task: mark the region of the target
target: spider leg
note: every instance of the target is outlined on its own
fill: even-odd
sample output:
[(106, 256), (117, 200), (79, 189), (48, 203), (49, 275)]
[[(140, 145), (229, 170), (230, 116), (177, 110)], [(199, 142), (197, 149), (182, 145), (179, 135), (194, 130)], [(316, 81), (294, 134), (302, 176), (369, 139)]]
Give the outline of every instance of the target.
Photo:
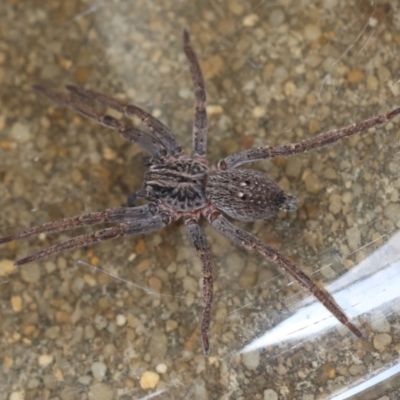
[(204, 157), (206, 153), (207, 141), (207, 129), (206, 96), (204, 80), (200, 66), (196, 55), (191, 45), (189, 32), (185, 29), (183, 33), (184, 51), (188, 60), (194, 86), (195, 92), (196, 107), (193, 124), (193, 145), (194, 155)]
[(229, 156), (219, 161), (218, 166), (222, 169), (232, 169), (244, 164), (280, 156), (288, 157), (333, 144), (343, 139), (367, 130), (375, 126), (384, 124), (400, 114), (400, 107), (399, 107), (386, 114), (384, 114), (338, 129), (334, 129), (317, 135), (311, 138), (303, 140), (301, 142), (282, 145), (273, 147), (267, 146), (245, 150)]
[(193, 220), (189, 220), (185, 222), (189, 239), (197, 254), (200, 258), (203, 264), (202, 271), (203, 282), (202, 293), (202, 303), (203, 309), (201, 321), (201, 329), (202, 345), (204, 353), (207, 355), (209, 354), (209, 332), (211, 317), (211, 312), (213, 297), (213, 274), (210, 250), (205, 236), (197, 222)]
[(118, 222), (132, 222), (138, 220), (144, 220), (152, 217), (157, 211), (157, 207), (152, 203), (137, 207), (121, 207), (108, 209), (104, 211), (87, 213), (71, 217), (68, 217), (23, 230), (13, 235), (0, 238), (0, 244), (12, 241), (13, 240), (21, 240), (29, 237), (36, 236), (42, 233), (50, 233), (59, 232), (83, 226), (86, 226), (98, 224), (105, 222), (115, 223)]
[(275, 249), (263, 242), (253, 235), (231, 224), (226, 218), (221, 215), (215, 217), (215, 213), (210, 222), (215, 228), (225, 236), (237, 244), (249, 250), (255, 250), (265, 257), (273, 262), (280, 267), (294, 279), (302, 288), (311, 293), (343, 324), (349, 328), (357, 337), (362, 337), (362, 332), (349, 321), (347, 316), (341, 309), (329, 293), (321, 289), (303, 272), (299, 268), (299, 267)]
[(181, 153), (182, 149), (179, 145), (174, 134), (159, 120), (140, 108), (134, 105), (127, 104), (119, 100), (104, 94), (90, 90), (85, 90), (72, 85), (67, 85), (66, 89), (81, 97), (93, 100), (112, 108), (124, 114), (129, 117), (135, 117), (141, 120), (148, 128), (160, 141), (170, 154), (177, 155)]
[(21, 265), (46, 258), (66, 250), (70, 250), (90, 245), (99, 242), (129, 235), (133, 235), (146, 234), (160, 229), (170, 223), (170, 218), (164, 214), (157, 214), (149, 218), (133, 222), (123, 223), (117, 226), (103, 229), (90, 233), (81, 235), (67, 240), (49, 247), (31, 255), (17, 261), (14, 265)]
[(150, 135), (132, 127), (126, 127), (123, 123), (112, 116), (100, 113), (93, 108), (85, 104), (79, 102), (61, 93), (56, 92), (39, 85), (32, 85), (33, 90), (57, 103), (67, 107), (73, 111), (89, 119), (106, 127), (119, 131), (124, 138), (130, 142), (138, 144), (143, 149), (150, 153), (154, 158), (161, 158), (166, 155), (166, 149), (160, 142)]

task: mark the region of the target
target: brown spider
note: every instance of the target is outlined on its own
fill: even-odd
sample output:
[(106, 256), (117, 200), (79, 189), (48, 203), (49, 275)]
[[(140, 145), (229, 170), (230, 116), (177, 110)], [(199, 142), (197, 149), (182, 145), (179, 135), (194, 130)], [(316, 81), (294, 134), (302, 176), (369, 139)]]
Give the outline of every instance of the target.
[[(211, 255), (207, 241), (199, 225), (200, 216), (204, 216), (214, 228), (237, 244), (249, 250), (254, 250), (283, 269), (302, 287), (313, 294), (341, 323), (345, 325), (358, 337), (362, 337), (361, 332), (348, 319), (329, 293), (320, 288), (290, 260), (275, 249), (254, 236), (230, 223), (224, 215), (243, 221), (252, 221), (274, 217), (280, 210), (295, 211), (297, 198), (282, 191), (275, 182), (263, 173), (255, 170), (236, 169), (241, 165), (280, 156), (290, 156), (329, 145), (378, 125), (383, 124), (400, 114), (400, 107), (388, 113), (339, 129), (335, 129), (297, 143), (272, 147), (266, 146), (242, 151), (220, 160), (216, 166), (208, 168), (206, 158), (207, 132), (206, 97), (204, 81), (198, 61), (191, 45), (188, 30), (183, 31), (184, 51), (189, 63), (195, 90), (196, 107), (193, 126), (193, 157), (185, 154), (171, 131), (161, 122), (140, 108), (99, 93), (70, 86), (65, 87), (81, 98), (92, 100), (114, 109), (130, 117), (137, 117), (147, 126), (151, 134), (127, 126), (112, 116), (106, 115), (83, 103), (38, 85), (32, 86), (35, 91), (106, 127), (119, 131), (124, 138), (139, 145), (153, 157), (149, 159), (149, 169), (145, 175), (142, 189), (129, 197), (127, 207), (121, 207), (69, 217), (30, 228), (0, 239), (0, 243), (23, 239), (43, 233), (58, 232), (82, 226), (99, 224), (105, 222), (119, 225), (75, 237), (42, 250), (14, 263), (21, 265), (69, 250), (122, 236), (145, 234), (156, 231), (176, 220), (184, 219), (190, 241), (201, 260), (203, 280), (202, 295), (203, 310), (201, 321), (201, 336), (204, 353), (209, 354), (209, 332), (213, 294), (213, 284)], [(149, 202), (141, 206), (134, 206), (138, 198), (145, 198)]]

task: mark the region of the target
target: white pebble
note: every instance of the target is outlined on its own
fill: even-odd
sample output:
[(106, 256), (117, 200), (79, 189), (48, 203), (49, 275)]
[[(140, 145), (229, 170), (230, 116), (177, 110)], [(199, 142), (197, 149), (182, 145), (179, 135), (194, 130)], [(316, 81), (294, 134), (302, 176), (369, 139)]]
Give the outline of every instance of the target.
[(91, 367), (91, 368), (94, 378), (100, 381), (104, 378), (105, 374), (106, 374), (107, 368), (105, 364), (101, 362), (94, 362)]
[(116, 318), (116, 322), (117, 326), (124, 326), (126, 323), (126, 317), (124, 315), (120, 314), (118, 314)]
[(168, 369), (166, 364), (162, 363), (161, 363), (156, 366), (156, 370), (158, 373), (163, 374), (167, 372), (167, 368)]
[(260, 355), (258, 351), (257, 350), (246, 353), (245, 352), (242, 356), (242, 361), (245, 366), (249, 369), (251, 370), (255, 370), (259, 365), (260, 361)]

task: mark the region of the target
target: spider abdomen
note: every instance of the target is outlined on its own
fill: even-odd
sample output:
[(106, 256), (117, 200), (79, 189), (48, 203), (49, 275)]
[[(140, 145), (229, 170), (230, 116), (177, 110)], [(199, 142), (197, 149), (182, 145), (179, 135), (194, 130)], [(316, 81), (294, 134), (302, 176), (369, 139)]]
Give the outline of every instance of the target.
[(285, 194), (274, 181), (262, 172), (253, 170), (234, 169), (214, 172), (209, 174), (206, 184), (206, 196), (216, 208), (233, 218), (244, 221), (252, 221), (269, 218), (275, 216), (281, 210), (292, 211), (296, 209), (292, 203), (294, 198)]
[(189, 158), (188, 160), (176, 160), (162, 164), (153, 164), (145, 175), (144, 186), (144, 190), (148, 199), (161, 201), (165, 205), (176, 211), (183, 212), (193, 211), (203, 208), (207, 203), (204, 186), (205, 178), (209, 170), (207, 166)]

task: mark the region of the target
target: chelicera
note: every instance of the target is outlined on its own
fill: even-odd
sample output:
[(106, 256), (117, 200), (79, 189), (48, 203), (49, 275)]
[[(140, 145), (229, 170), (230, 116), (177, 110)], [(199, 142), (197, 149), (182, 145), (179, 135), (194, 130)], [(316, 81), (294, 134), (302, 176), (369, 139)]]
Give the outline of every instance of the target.
[[(191, 243), (202, 262), (202, 272), (203, 278), (202, 295), (201, 339), (204, 352), (209, 353), (209, 333), (213, 295), (213, 271), (210, 250), (206, 238), (199, 225), (200, 218), (204, 217), (214, 228), (240, 246), (257, 252), (280, 267), (307, 291), (311, 293), (343, 324), (347, 326), (356, 336), (361, 337), (361, 332), (347, 317), (329, 293), (317, 286), (297, 265), (274, 248), (250, 233), (235, 226), (225, 216), (242, 221), (252, 221), (274, 217), (279, 211), (295, 211), (297, 199), (281, 190), (273, 180), (260, 171), (237, 168), (242, 165), (279, 156), (288, 157), (333, 144), (343, 139), (385, 123), (400, 114), (400, 108), (343, 128), (331, 130), (300, 142), (272, 147), (266, 146), (242, 151), (220, 160), (216, 166), (209, 167), (206, 160), (207, 138), (207, 122), (205, 84), (199, 64), (190, 42), (189, 33), (185, 30), (183, 34), (184, 50), (188, 60), (194, 85), (195, 99), (195, 112), (192, 132), (193, 153), (190, 157), (182, 150), (175, 136), (162, 122), (138, 107), (97, 92), (72, 86), (65, 87), (77, 97), (110, 107), (130, 117), (138, 117), (151, 133), (146, 133), (125, 124), (113, 117), (99, 112), (94, 108), (65, 94), (59, 93), (39, 85), (32, 86), (36, 92), (104, 126), (118, 131), (127, 140), (138, 145), (150, 154), (142, 188), (129, 197), (127, 206), (65, 218), (30, 228), (0, 239), (0, 243), (23, 239), (45, 233), (58, 232), (82, 226), (110, 223), (117, 225), (78, 236), (47, 248), (17, 261), (16, 265), (30, 263), (62, 252), (123, 236), (147, 234), (156, 231), (177, 220), (183, 220)], [(139, 198), (147, 200), (146, 204), (137, 207), (136, 203)]]

